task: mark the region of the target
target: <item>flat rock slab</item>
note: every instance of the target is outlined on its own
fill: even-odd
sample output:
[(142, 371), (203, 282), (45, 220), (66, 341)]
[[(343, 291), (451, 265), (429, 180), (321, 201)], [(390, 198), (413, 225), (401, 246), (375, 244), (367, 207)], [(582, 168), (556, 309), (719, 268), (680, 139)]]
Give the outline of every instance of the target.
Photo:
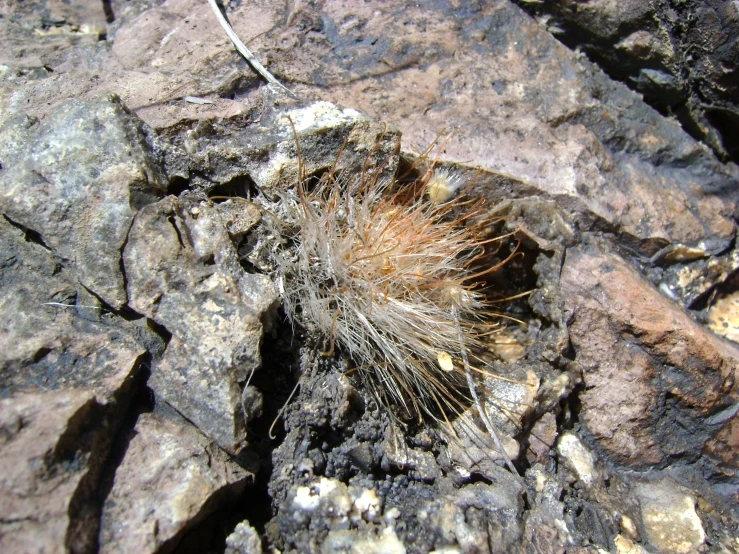
[(130, 306), (166, 328), (172, 335), (162, 360), (153, 370), (149, 384), (159, 398), (168, 402), (209, 436), (229, 451), (238, 450), (245, 435), (245, 419), (248, 415), (242, 413), (240, 384), (261, 365), (260, 347), (263, 330), (263, 317), (268, 322), (270, 313), (276, 306), (277, 294), (271, 280), (265, 275), (247, 274), (241, 266), (220, 211), (207, 203), (186, 204), (172, 196), (142, 209), (135, 219), (124, 254)]
[(0, 312), (10, 315), (0, 321), (0, 342), (4, 345), (0, 352), (0, 397), (9, 397), (15, 394), (71, 389), (83, 389), (93, 394), (102, 402), (114, 402), (143, 357), (145, 349), (124, 330), (113, 325), (108, 325), (99, 320), (101, 307), (93, 304), (80, 306), (74, 280), (47, 248), (26, 240), (23, 231), (9, 224), (4, 218), (0, 218)]
[[(734, 420), (731, 409), (737, 399), (737, 390), (733, 387), (739, 366), (739, 349), (720, 339), (692, 320), (675, 304), (648, 283), (622, 259), (592, 242), (568, 251), (561, 281), (571, 338), (583, 376), (585, 387), (579, 398), (582, 403), (581, 420), (611, 459), (623, 464), (640, 467), (661, 466), (677, 455), (696, 459), (705, 447), (726, 451), (726, 447), (714, 443), (726, 439), (722, 429)], [(716, 419), (716, 414), (728, 413), (725, 420)], [(726, 470), (733, 474), (737, 467), (729, 465)]]
[(444, 129), (454, 128), (456, 134), (445, 146), (443, 159), (482, 168), (490, 174), (478, 177), (479, 191), (494, 199), (530, 194), (532, 188), (556, 199), (571, 211), (580, 214), (581, 229), (589, 220), (616, 231), (642, 251), (651, 252), (669, 242), (696, 244), (705, 241), (727, 244), (734, 231), (732, 216), (738, 167), (717, 162), (708, 148), (689, 137), (676, 122), (665, 118), (645, 104), (638, 95), (614, 82), (581, 56), (565, 48), (521, 10), (506, 0), (487, 2), (482, 6), (462, 4), (411, 5), (397, 0), (374, 5), (349, 0), (315, 7), (305, 5), (291, 15), (303, 28), (279, 26), (251, 43), (255, 50), (269, 52), (270, 68), (300, 92), (357, 108), (397, 125), (404, 135), (404, 144), (425, 147)]
[(231, 499), (237, 498), (253, 476), (234, 463), (208, 439), (186, 422), (150, 414), (142, 414), (133, 431), (121, 464), (117, 467), (113, 487), (104, 504), (100, 535), (100, 552), (104, 554), (136, 552), (142, 554), (157, 552), (163, 554), (172, 550), (184, 533)]

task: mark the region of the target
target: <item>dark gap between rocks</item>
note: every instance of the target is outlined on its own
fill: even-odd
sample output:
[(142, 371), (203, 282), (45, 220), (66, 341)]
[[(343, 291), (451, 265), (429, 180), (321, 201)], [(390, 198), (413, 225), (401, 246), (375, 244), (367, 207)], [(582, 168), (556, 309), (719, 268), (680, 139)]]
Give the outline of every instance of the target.
[(185, 534), (173, 552), (179, 554), (221, 553), (226, 549), (226, 539), (238, 524), (246, 520), (261, 536), (265, 537), (265, 527), (274, 514), (272, 505), (273, 500), (268, 491), (268, 486), (273, 474), (272, 454), (285, 438), (284, 426), (281, 420), (276, 421), (273, 432), (277, 437), (273, 440), (269, 438), (270, 427), (285, 404), (297, 381), (296, 373), (299, 369), (299, 340), (294, 339), (291, 327), (282, 313), (282, 318), (264, 338), (261, 352), (264, 365), (254, 373), (249, 385), (256, 387), (263, 395), (263, 414), (248, 424), (247, 449), (233, 461), (252, 471), (258, 466), (253, 484), (246, 489), (241, 498), (220, 508)]
[[(97, 526), (99, 532), (104, 504), (113, 487), (116, 470), (122, 462), (124, 458), (131, 440), (135, 435), (135, 427), (140, 415), (144, 413), (151, 413), (154, 409), (154, 394), (146, 385), (151, 372), (153, 357), (148, 351), (141, 364), (142, 370), (136, 375), (133, 387), (133, 397), (129, 408), (125, 415), (113, 440), (113, 444), (107, 458), (104, 463), (99, 482), (96, 488), (92, 503), (97, 519)], [(95, 550), (100, 547), (96, 539)]]
[(212, 199), (214, 202), (219, 203), (224, 201), (228, 198), (234, 197), (241, 198), (251, 198), (258, 192), (254, 181), (247, 175), (239, 175), (224, 183), (217, 185), (210, 190), (208, 196), (211, 197), (221, 197)]
[(26, 242), (35, 243), (50, 251), (49, 247), (45, 243), (40, 233), (12, 220), (8, 216), (3, 214), (3, 216), (8, 223), (22, 231), (24, 233)]
[[(115, 393), (113, 402), (104, 407), (96, 403), (91, 407), (93, 413), (81, 418), (83, 427), (76, 429), (71, 421), (69, 429), (74, 429), (75, 436), (68, 448), (73, 449), (76, 458), (82, 444), (84, 452), (108, 451), (105, 458), (88, 460), (89, 469), (79, 484), (71, 499), (69, 508), (70, 522), (66, 538), (65, 545), (73, 554), (93, 552), (99, 548), (98, 539), (104, 502), (112, 486), (114, 470), (123, 458), (122, 454), (117, 457), (118, 439), (127, 429), (130, 433), (140, 412), (138, 408), (141, 402), (141, 394), (149, 375), (151, 358), (147, 352), (139, 360), (131, 378), (126, 385)], [(117, 404), (128, 403), (130, 397), (130, 403), (126, 412), (121, 416), (115, 415)], [(113, 438), (109, 434), (110, 430), (116, 430)], [(104, 444), (110, 444), (110, 449), (105, 448)], [(63, 437), (58, 444), (64, 445)], [(143, 398), (152, 398), (149, 394)]]

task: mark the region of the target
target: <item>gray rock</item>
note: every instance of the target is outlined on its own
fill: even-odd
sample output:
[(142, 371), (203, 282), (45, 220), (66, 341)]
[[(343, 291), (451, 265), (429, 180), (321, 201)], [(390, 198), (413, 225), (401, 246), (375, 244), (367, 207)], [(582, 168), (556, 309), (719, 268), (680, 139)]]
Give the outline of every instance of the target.
[(238, 466), (187, 422), (156, 415), (142, 414), (133, 431), (122, 461), (116, 470), (114, 483), (103, 507), (100, 535), (100, 553), (105, 554), (134, 552), (143, 554), (156, 552), (164, 554), (173, 550), (185, 532), (219, 508), (238, 497), (253, 476)]
[(673, 110), (690, 133), (704, 140), (722, 156), (739, 160), (739, 144), (735, 138), (739, 123), (739, 88), (737, 84), (737, 61), (739, 53), (739, 8), (732, 2), (690, 0), (678, 3), (598, 0), (580, 3), (533, 2), (529, 0), (513, 0), (541, 21), (566, 45), (583, 51), (613, 77), (626, 82), (645, 95), (645, 99), (660, 110)]
[(262, 554), (262, 549), (261, 538), (255, 529), (246, 521), (238, 524), (230, 535), (226, 539), (226, 547), (225, 554)]
[(163, 190), (162, 178), (152, 161), (144, 136), (141, 121), (125, 109), (117, 98), (95, 102), (70, 101), (58, 107), (46, 120), (40, 123), (22, 113), (7, 116), (0, 125), (0, 159), (3, 169), (0, 173), (0, 211), (13, 221), (39, 233), (45, 244), (71, 268), (83, 285), (116, 309), (120, 309), (127, 301), (121, 265), (121, 252), (136, 209), (157, 197)]
[(397, 168), (397, 157), (392, 155), (399, 143), (398, 131), (353, 109), (322, 101), (306, 102), (273, 95), (266, 89), (259, 124), (243, 126), (218, 122), (201, 122), (181, 136), (177, 135), (170, 141), (160, 141), (159, 146), (170, 176), (190, 179), (195, 188), (208, 192), (218, 185), (223, 185), (229, 193), (243, 195), (247, 194), (249, 179), (264, 192), (270, 193), (276, 188), (290, 186), (298, 182), (299, 159), (303, 176), (317, 175), (334, 168), (339, 175), (342, 171), (367, 174), (367, 179), (373, 178), (376, 170), (384, 179), (392, 176)]
[(75, 280), (46, 248), (27, 239), (30, 235), (0, 217), (0, 312), (5, 314), (0, 323), (0, 456), (0, 549), (5, 552), (90, 552), (96, 543), (98, 527), (96, 493), (103, 466), (118, 428), (132, 398), (145, 351), (114, 319), (100, 321), (99, 306), (88, 307), (79, 301)]
[(219, 211), (206, 203), (189, 205), (171, 196), (142, 209), (135, 219), (124, 254), (130, 306), (166, 328), (172, 335), (162, 360), (153, 370), (150, 385), (159, 399), (165, 400), (227, 450), (236, 451), (245, 437), (245, 417), (242, 413), (242, 384), (261, 364), (260, 347), (264, 324), (269, 322), (277, 302), (277, 294), (271, 280), (264, 275), (248, 274), (243, 270)]

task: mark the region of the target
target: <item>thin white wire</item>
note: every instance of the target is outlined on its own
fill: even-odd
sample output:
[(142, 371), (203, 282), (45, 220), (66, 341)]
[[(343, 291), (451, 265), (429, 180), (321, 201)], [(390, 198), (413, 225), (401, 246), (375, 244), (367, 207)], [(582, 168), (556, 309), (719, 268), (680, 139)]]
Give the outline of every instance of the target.
[(258, 61), (254, 55), (238, 37), (231, 26), (225, 18), (217, 4), (216, 0), (208, 0), (208, 1), (220, 24), (235, 47), (253, 68), (257, 72), (269, 83), (289, 94), (295, 96), (292, 92), (283, 85)]

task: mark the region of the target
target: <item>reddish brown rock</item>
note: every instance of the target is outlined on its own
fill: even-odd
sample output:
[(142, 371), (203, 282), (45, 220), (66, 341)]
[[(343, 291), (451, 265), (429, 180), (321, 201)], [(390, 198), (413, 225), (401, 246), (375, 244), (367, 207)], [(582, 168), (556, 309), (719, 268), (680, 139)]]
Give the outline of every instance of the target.
[(97, 408), (93, 393), (80, 390), (70, 390), (37, 394), (26, 394), (0, 400), (0, 489), (3, 500), (0, 506), (0, 549), (4, 552), (27, 552), (62, 553), (67, 551), (71, 531), (74, 527), (72, 509), (74, 495), (89, 473), (89, 449), (81, 448), (85, 432), (84, 423)]
[(731, 405), (737, 395), (733, 387), (739, 365), (739, 349), (723, 341), (689, 318), (680, 308), (642, 279), (638, 273), (619, 257), (592, 244), (568, 250), (562, 274), (562, 290), (569, 319), (570, 336), (583, 374), (585, 389), (580, 396), (582, 404), (580, 416), (599, 445), (616, 462), (639, 467), (665, 464), (671, 457), (684, 456), (695, 458), (717, 429), (709, 424), (709, 417)]
[[(564, 47), (519, 9), (506, 0), (477, 4), (414, 6), (398, 0), (374, 5), (351, 1), (296, 5), (289, 13), (275, 0), (260, 0), (239, 5), (227, 13), (239, 35), (277, 76), (302, 96), (328, 100), (360, 109), (401, 129), (407, 145), (426, 146), (445, 129), (454, 128), (457, 133), (447, 146), (443, 158), (484, 169), (477, 188), (492, 199), (526, 195), (536, 191), (558, 200), (580, 216), (582, 227), (595, 225), (622, 233), (624, 238), (650, 255), (669, 242), (727, 244), (733, 233), (732, 214), (738, 168), (717, 163), (708, 149), (685, 134), (677, 123), (658, 114), (624, 86), (612, 82), (588, 61)], [(51, 48), (39, 57), (54, 72), (38, 81), (26, 77), (18, 61), (8, 60), (9, 86), (0, 92), (10, 110), (22, 109), (43, 120), (52, 106), (68, 97), (90, 98), (114, 91), (148, 123), (160, 131), (181, 125), (197, 128), (195, 121), (223, 118), (259, 121), (263, 107), (255, 75), (233, 51), (206, 5), (196, 0), (171, 0), (122, 22), (110, 39), (111, 51), (103, 44), (52, 54)], [(211, 103), (194, 103), (186, 97), (200, 97)]]
[(171, 551), (185, 532), (202, 520), (220, 506), (238, 496), (253, 476), (238, 466), (193, 427), (185, 422), (143, 413), (137, 423), (123, 459), (116, 471), (113, 486), (103, 508), (100, 537), (100, 552), (106, 554), (135, 552), (140, 554)]

